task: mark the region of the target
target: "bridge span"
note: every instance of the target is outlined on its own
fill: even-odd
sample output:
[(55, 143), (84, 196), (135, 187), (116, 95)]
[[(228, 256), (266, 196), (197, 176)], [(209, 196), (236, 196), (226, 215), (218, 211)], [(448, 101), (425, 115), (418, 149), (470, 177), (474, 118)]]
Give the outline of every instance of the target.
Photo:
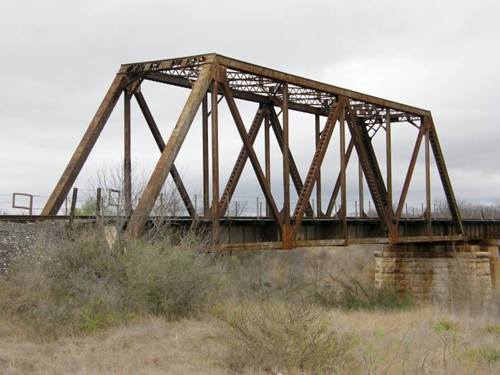
[[(42, 211), (42, 216), (56, 217), (119, 99), (123, 97), (123, 158), (122, 215), (127, 218), (125, 228), (128, 238), (138, 238), (148, 226), (167, 177), (171, 175), (189, 217), (167, 219), (171, 225), (191, 226), (195, 223), (210, 234), (212, 246), (219, 249), (290, 249), (295, 247), (357, 243), (385, 243), (389, 244), (479, 241), (500, 238), (499, 221), (462, 220), (448, 172), (434, 121), (430, 111), (215, 54), (215, 53), (126, 64), (120, 66), (108, 91)], [(131, 155), (131, 99), (136, 101), (160, 153), (159, 159), (138, 201), (132, 201)], [(198, 131), (193, 123), (201, 107), (199, 134), (202, 146), (203, 215), (197, 213), (184, 182), (175, 163), (188, 132)], [(189, 94), (172, 132), (164, 139), (142, 89), (147, 81), (188, 89)], [(266, 214), (261, 217), (228, 217), (228, 208), (246, 164), (251, 165), (261, 192), (265, 198)], [(314, 145), (300, 145), (314, 149), (307, 173), (301, 175), (290, 142), (290, 114), (293, 110), (311, 116), (310, 128), (315, 140)], [(394, 195), (393, 178), (393, 139), (391, 131), (395, 127), (404, 127), (414, 131), (414, 138), (405, 138), (403, 146), (411, 155), (407, 169), (400, 177), (403, 183), (398, 196)], [(354, 218), (348, 216), (347, 201), (348, 181), (346, 171), (353, 159), (352, 154), (357, 156), (358, 181), (354, 182), (359, 194), (359, 212), (363, 214), (366, 186), (374, 205), (376, 217)], [(424, 163), (423, 190), (425, 195), (422, 219), (405, 219), (403, 212), (422, 147)], [(219, 144), (224, 142), (238, 142), (241, 146), (225, 186), (221, 186)], [(432, 211), (431, 167), (435, 167), (450, 219), (437, 219)], [(223, 126), (235, 126), (238, 136), (234, 139), (222, 139), (219, 135), (219, 116), (226, 107), (234, 123)], [(322, 168), (327, 150), (334, 148), (340, 159), (337, 170)], [(241, 102), (254, 103), (254, 116), (251, 122), (245, 123), (241, 114)], [(264, 132), (264, 156), (261, 160), (255, 150), (258, 132)], [(384, 141), (383, 163), (375, 150), (373, 139), (378, 136)], [(271, 157), (281, 159), (280, 173), (272, 173)], [(271, 178), (280, 180), (280, 192), (272, 189)], [(333, 186), (324, 186), (326, 175), (335, 177)], [(297, 202), (294, 208), (291, 204), (291, 189), (296, 190)], [(279, 145), (279, 151), (271, 154), (271, 139)], [(338, 145), (332, 142), (335, 128)], [(331, 198), (322, 202), (325, 191)], [(223, 109), (220, 104), (223, 99), (226, 105)]]
[[(486, 241), (500, 241), (500, 220), (490, 219), (462, 219), (464, 234), (455, 234), (454, 224), (451, 219), (442, 218), (433, 220), (429, 231), (429, 226), (424, 218), (405, 218), (400, 221), (399, 237), (392, 242), (384, 225), (376, 218), (369, 218), (347, 217), (347, 237), (343, 229), (343, 221), (338, 218), (305, 218), (295, 240), (295, 247), (347, 246), (354, 244), (374, 244), (378, 245), (458, 243), (482, 243)], [(218, 249), (228, 251), (251, 250), (274, 250), (283, 248), (281, 232), (271, 217), (232, 217), (226, 216), (220, 220), (220, 235)], [(94, 224), (98, 219), (104, 224), (117, 224), (126, 226), (128, 218), (116, 216), (99, 217), (93, 216), (77, 216), (71, 217), (67, 215), (48, 216), (38, 215), (0, 215), (0, 221), (19, 222), (35, 222), (51, 220), (68, 221), (74, 221), (85, 224)], [(212, 218), (197, 217), (194, 219), (188, 216), (166, 217), (149, 217), (145, 225), (147, 229), (155, 226), (176, 228), (182, 231), (193, 229), (209, 235), (212, 231)]]

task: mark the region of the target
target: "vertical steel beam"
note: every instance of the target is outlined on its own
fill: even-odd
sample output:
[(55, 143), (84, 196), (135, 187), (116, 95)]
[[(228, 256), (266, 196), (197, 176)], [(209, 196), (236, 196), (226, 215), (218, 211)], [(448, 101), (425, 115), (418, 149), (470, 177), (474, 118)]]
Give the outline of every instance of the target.
[(43, 209), (40, 215), (56, 215), (89, 155), (117, 102), (123, 90), (129, 81), (125, 74), (118, 73), (114, 79), (106, 95), (100, 105), (97, 111), (78, 146)]
[[(269, 106), (271, 126), (275, 135), (278, 144), (282, 153), (284, 152), (283, 137), (283, 131), (280, 122), (276, 113), (273, 107)], [(301, 177), (294, 159), (289, 147), (288, 152), (290, 171), (290, 177), (298, 195), (302, 191), (303, 183)], [(309, 202), (307, 202), (306, 213), (307, 216), (312, 217), (313, 215), (313, 208)]]
[[(270, 146), (270, 115), (269, 111), (266, 111), (265, 120), (265, 131), (264, 135), (265, 151), (265, 175), (269, 190), (271, 191), (271, 169)], [(266, 203), (266, 217), (270, 217), (270, 206)]]
[(393, 221), (394, 213), (393, 207), (392, 184), (392, 144), (391, 125), (390, 110), (388, 107), (386, 110), (386, 175), (387, 195), (388, 211), (391, 222)]
[(212, 242), (216, 247), (219, 242), (219, 221), (220, 217), (219, 204), (219, 154), (218, 119), (218, 80), (214, 79), (212, 84), (211, 107), (211, 154), (212, 176), (212, 205), (211, 209), (212, 221)]
[(207, 217), (209, 213), (209, 170), (208, 131), (208, 104), (207, 95), (205, 95), (203, 99), (202, 106), (202, 147), (203, 169), (203, 212), (205, 217)]
[(124, 215), (129, 216), (132, 211), (132, 191), (131, 168), (131, 112), (130, 108), (131, 104), (131, 93), (125, 90), (124, 95), (124, 161), (123, 165), (124, 181)]
[[(320, 167), (316, 183), (316, 206), (317, 216), (319, 217), (323, 216), (322, 213), (322, 201), (321, 197), (322, 193), (321, 184), (321, 167)], [(318, 148), (320, 139), (321, 132), (320, 125), (320, 115), (316, 113), (315, 118), (315, 145), (316, 149)]]
[(76, 207), (78, 192), (78, 188), (74, 187), (72, 192), (72, 196), (70, 210), (69, 225), (70, 229), (73, 229), (73, 223), (76, 211)]
[[(341, 187), (342, 172), (340, 171), (337, 177), (329, 202), (326, 213), (327, 218), (328, 217), (332, 216), (333, 210), (336, 203), (336, 200)], [(347, 148), (346, 155), (345, 153), (345, 157), (346, 167), (350, 159), (354, 145), (353, 140), (351, 139)]]
[[(428, 231), (427, 235), (430, 236), (432, 235), (431, 218), (431, 187), (430, 164), (430, 138), (429, 140), (430, 127), (426, 125), (425, 138), (425, 184), (426, 190), (426, 207), (425, 218), (427, 222), (427, 231)], [(427, 123), (425, 122), (429, 121), (424, 118), (423, 117), (422, 122)]]
[(284, 201), (283, 206), (283, 219), (282, 236), (283, 248), (288, 249), (293, 247), (291, 240), (290, 215), (290, 156), (288, 151), (289, 149), (289, 128), (288, 83), (283, 83), (283, 103), (282, 105), (283, 125), (283, 186), (284, 192), (283, 197)]
[(364, 207), (364, 187), (363, 172), (361, 163), (358, 159), (358, 183), (359, 203), (359, 217), (361, 218), (365, 216)]
[(391, 123), (390, 108), (386, 108), (386, 172), (387, 198), (387, 211), (388, 219), (391, 223), (394, 231), (390, 232), (390, 242), (396, 243), (399, 233), (399, 224), (394, 222), (394, 217), (395, 215), (393, 205), (393, 199), (392, 176), (392, 135), (391, 130), (392, 126)]
[(99, 222), (101, 218), (102, 210), (102, 189), (99, 187), (96, 192), (96, 211), (95, 216), (96, 214), (96, 222), (100, 223)]
[(340, 159), (341, 191), (341, 212), (342, 228), (343, 236), (345, 240), (345, 244), (349, 243), (348, 242), (347, 212), (347, 199), (346, 176), (346, 169), (347, 163), (346, 159), (345, 130), (346, 127), (345, 122), (345, 106), (342, 107), (340, 114), (339, 122), (340, 128)]
[(172, 132), (140, 200), (133, 214), (127, 227), (127, 235), (131, 238), (137, 238), (142, 232), (145, 224), (164, 183), (173, 166), (176, 157), (188, 132), (192, 122), (201, 103), (207, 91), (214, 74), (214, 68), (212, 64), (207, 64), (202, 69), (196, 81), (180, 115), (175, 127)]

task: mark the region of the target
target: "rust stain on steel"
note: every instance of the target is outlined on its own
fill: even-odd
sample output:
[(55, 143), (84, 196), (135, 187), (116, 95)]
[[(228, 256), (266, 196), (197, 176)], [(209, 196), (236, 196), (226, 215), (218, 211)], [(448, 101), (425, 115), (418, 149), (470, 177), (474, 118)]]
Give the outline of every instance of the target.
[(247, 133), (231, 92), (225, 81), (222, 86), (225, 97), (237, 128), (248, 154), (253, 168), (257, 176), (258, 181), (265, 196), (267, 203), (270, 205), (272, 214), (277, 224), (280, 222), (280, 215), (273, 196), (268, 186), (268, 184), (261, 168), (254, 150)]
[[(192, 221), (197, 222), (203, 220), (211, 224), (214, 244), (219, 245), (227, 209), (246, 163), (249, 158), (266, 201), (266, 218), (255, 217), (255, 222), (271, 221), (273, 226), (266, 237), (282, 240), (262, 247), (293, 248), (302, 244), (308, 232), (303, 220), (312, 220), (314, 212), (310, 200), (313, 189), (316, 185), (317, 216), (314, 220), (337, 220), (331, 227), (342, 233), (331, 233), (335, 243), (341, 241), (343, 245), (360, 240), (352, 230), (354, 223), (348, 218), (346, 169), (353, 150), (357, 154), (360, 167), (358, 173), (359, 219), (364, 220), (364, 180), (366, 182), (378, 216), (376, 223), (384, 230), (386, 240), (394, 243), (406, 241), (408, 218), (401, 218), (421, 144), (425, 136), (425, 212), (422, 219), (426, 230), (418, 239), (430, 242), (443, 238), (442, 234), (461, 235), (464, 229), (432, 116), (427, 110), (350, 90), (211, 53), (207, 54), (127, 64), (122, 65), (44, 208), (41, 215), (56, 215), (67, 195), (122, 93), (125, 92), (124, 121), (124, 190), (127, 212), (132, 211), (126, 234), (133, 239), (140, 235), (167, 176), (171, 174)], [(134, 211), (131, 206), (130, 95), (135, 97), (162, 154)], [(199, 219), (174, 162), (201, 104), (202, 106), (203, 198), (204, 216)], [(190, 93), (173, 131), (165, 144), (139, 88), (144, 79), (191, 89)], [(219, 143), (227, 142), (218, 138), (219, 102), (224, 96), (243, 144), (223, 194), (219, 198)], [(290, 110), (314, 115), (315, 151), (310, 167), (303, 181), (289, 147), (290, 131)], [(391, 128), (394, 123), (407, 123), (419, 130), (400, 197), (393, 197), (392, 149)], [(340, 169), (325, 213), (322, 212), (322, 190), (321, 165), (337, 119), (340, 124)], [(431, 153), (435, 160), (452, 219), (452, 227), (446, 227), (446, 232), (432, 232), (441, 229), (431, 211), (430, 167)], [(271, 168), (270, 127), (272, 127), (281, 152), (283, 172), (283, 206), (278, 209), (271, 187)], [(386, 177), (382, 175), (371, 141), (381, 129), (385, 131)], [(251, 101), (260, 105), (248, 132), (243, 122), (236, 100)], [(264, 152), (265, 174), (254, 148), (258, 132), (265, 119)], [(298, 194), (298, 201), (291, 218), (290, 205), (290, 178)], [(488, 227), (478, 228), (471, 226), (476, 237), (498, 229)], [(336, 213), (332, 211), (340, 192), (340, 208)], [(283, 116), (281, 125), (274, 108), (281, 108)], [(212, 92), (212, 108), (209, 114), (207, 96)], [(209, 151), (209, 116), (211, 116), (211, 151)], [(210, 155), (212, 170), (212, 193), (210, 198)], [(350, 140), (346, 150), (346, 127), (350, 133)], [(328, 118), (321, 131), (321, 117)], [(393, 198), (397, 200), (398, 207), (393, 211)], [(346, 104), (338, 104), (342, 97)]]
[(220, 238), (219, 223), (220, 218), (219, 201), (219, 146), (218, 123), (218, 112), (219, 80), (220, 76), (218, 67), (216, 66), (214, 73), (214, 78), (212, 82), (211, 109), (211, 140), (212, 146), (211, 151), (212, 173), (212, 205), (211, 209), (212, 223), (212, 242), (214, 247), (218, 246)]
[(317, 148), (312, 160), (303, 188), (299, 195), (298, 201), (293, 215), (294, 223), (293, 231), (291, 235), (293, 240), (298, 231), (306, 208), (306, 202), (308, 202), (315, 183), (319, 175), (320, 168), (324, 159), (325, 154), (330, 142), (336, 123), (340, 116), (342, 109), (345, 105), (345, 101), (342, 97), (332, 109), (319, 140)]
[(208, 147), (208, 106), (207, 95), (204, 96), (202, 103), (202, 147), (203, 169), (203, 213), (206, 218), (209, 213), (209, 176), (208, 172), (209, 168)]
[[(295, 161), (292, 153), (289, 146), (288, 148), (288, 155), (290, 170), (290, 176), (294, 185), (297, 195), (301, 192), (303, 187), (303, 183)], [(283, 140), (283, 130), (280, 124), (279, 119), (273, 107), (269, 107), (271, 126), (275, 135), (275, 137), (282, 153), (285, 151)], [(308, 201), (305, 213), (309, 217), (313, 217), (313, 211), (312, 207)]]
[(384, 221), (390, 233), (394, 233), (394, 227), (387, 210), (392, 210), (392, 207), (388, 207), (387, 198), (387, 191), (378, 163), (377, 158), (370, 139), (367, 129), (363, 126), (359, 126), (359, 119), (354, 116), (352, 109), (349, 104), (347, 112), (348, 116), (347, 123), (349, 127), (354, 144), (371, 194), (379, 217)]
[(117, 102), (128, 82), (128, 76), (121, 74), (117, 74), (101, 104), (67, 166), (42, 211), (41, 215), (56, 215), (58, 212), (81, 169), (88, 157)]
[[(136, 99), (139, 105), (141, 111), (151, 132), (159, 150), (163, 152), (165, 144), (155, 120), (143, 95), (139, 90), (135, 94)], [(173, 163), (170, 173), (176, 187), (189, 215), (193, 218), (195, 218), (196, 214), (191, 200), (180, 175), (175, 165)]]
[(155, 201), (165, 181), (167, 176), (170, 172), (175, 160), (203, 98), (206, 93), (212, 79), (214, 70), (212, 65), (205, 65), (202, 69), (199, 77), (195, 84), (167, 143), (139, 202), (133, 214), (127, 227), (127, 233), (129, 237), (136, 238), (142, 233), (144, 225), (151, 211)]
[(130, 215), (132, 211), (132, 190), (131, 167), (131, 109), (130, 107), (131, 93), (127, 91), (124, 94), (124, 162), (123, 166), (124, 184), (123, 188), (124, 190), (124, 207), (126, 215)]
[(431, 115), (428, 115), (429, 125), (429, 140), (431, 145), (438, 170), (449, 208), (456, 226), (461, 234), (464, 232), (460, 214), (451, 182), (448, 174), (446, 165), (439, 140), (436, 133), (434, 122)]
[[(224, 215), (225, 214), (232, 197), (247, 161), (248, 157), (248, 152), (246, 146), (243, 145), (237, 158), (236, 162), (230, 175), (220, 201), (219, 205), (220, 215)], [(250, 145), (254, 143), (264, 119), (267, 114), (267, 109), (260, 105), (251, 124), (248, 134)], [(266, 163), (266, 172), (268, 167)], [(268, 183), (269, 188), (269, 180)]]

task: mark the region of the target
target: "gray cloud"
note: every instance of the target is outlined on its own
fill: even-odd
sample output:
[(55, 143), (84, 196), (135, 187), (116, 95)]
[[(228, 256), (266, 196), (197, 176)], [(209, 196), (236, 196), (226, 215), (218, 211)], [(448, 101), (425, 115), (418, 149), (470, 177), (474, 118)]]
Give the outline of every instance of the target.
[[(0, 180), (0, 204), (13, 190), (41, 194), (39, 206), (51, 190), (94, 113), (120, 63), (210, 52), (214, 52), (432, 110), (458, 199), (485, 202), (500, 200), (498, 166), (500, 131), (496, 112), (500, 80), (498, 75), (500, 34), (497, 20), (500, 4), (496, 1), (430, 1), (411, 3), (392, 0), (353, 2), (331, 1), (140, 1), (7, 1), (3, 2), (0, 14), (1, 80), (3, 89), (0, 93), (0, 168), (4, 177)], [(77, 182), (83, 187), (101, 165), (119, 163), (121, 156), (121, 107), (120, 103)], [(149, 84), (143, 90), (165, 135), (172, 128), (187, 92)], [(201, 148), (199, 120), (193, 127), (177, 161), (192, 194), (201, 192)], [(134, 163), (136, 170), (150, 171), (159, 155), (141, 117), (136, 113), (133, 118), (134, 132)], [(304, 175), (312, 155), (313, 120), (298, 115), (292, 124), (292, 147)], [(241, 144), (228, 113), (221, 115), (222, 181), (226, 179)], [(394, 141), (396, 170), (395, 183), (402, 184), (402, 172), (415, 138), (403, 131)], [(326, 192), (335, 175), (339, 156), (335, 134), (323, 171)], [(248, 166), (237, 194), (244, 196), (255, 195), (259, 188)], [(280, 158), (275, 154), (274, 188), (279, 196)], [(421, 201), (422, 184), (417, 175), (412, 200)], [(251, 119), (253, 107), (245, 106), (243, 113), (248, 123)], [(440, 198), (439, 184), (433, 183), (434, 197)]]

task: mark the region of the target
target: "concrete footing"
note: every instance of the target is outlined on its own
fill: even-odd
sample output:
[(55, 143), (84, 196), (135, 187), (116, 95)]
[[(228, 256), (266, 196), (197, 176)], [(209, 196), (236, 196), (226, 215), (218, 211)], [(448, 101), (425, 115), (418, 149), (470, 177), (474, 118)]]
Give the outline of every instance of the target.
[(478, 243), (417, 244), (393, 245), (375, 253), (375, 286), (380, 287), (391, 284), (400, 293), (409, 294), (416, 298), (436, 302), (452, 303), (464, 298), (473, 297), (488, 298), (493, 288), (500, 288), (500, 277), (499, 244), (497, 240)]

